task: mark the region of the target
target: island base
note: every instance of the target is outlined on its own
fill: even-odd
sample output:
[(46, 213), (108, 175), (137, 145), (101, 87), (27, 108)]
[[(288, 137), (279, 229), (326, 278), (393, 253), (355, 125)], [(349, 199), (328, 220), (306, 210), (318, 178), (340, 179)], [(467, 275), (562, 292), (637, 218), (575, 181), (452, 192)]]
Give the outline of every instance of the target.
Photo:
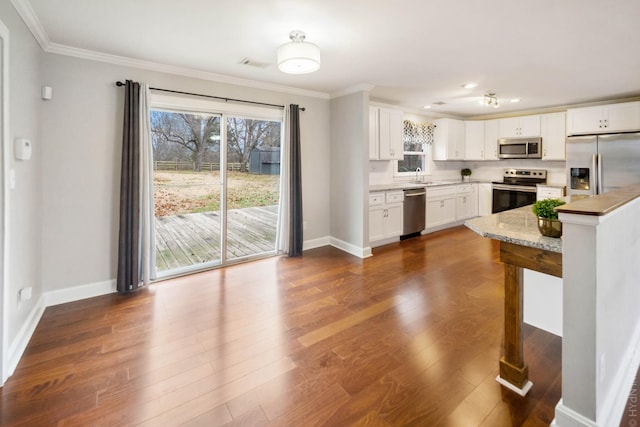
[(524, 397), (529, 391), (532, 388), (533, 384), (531, 381), (527, 380), (527, 381), (522, 388), (519, 388), (515, 386), (509, 382), (505, 380), (498, 375), (496, 378), (496, 381), (503, 386), (516, 393)]

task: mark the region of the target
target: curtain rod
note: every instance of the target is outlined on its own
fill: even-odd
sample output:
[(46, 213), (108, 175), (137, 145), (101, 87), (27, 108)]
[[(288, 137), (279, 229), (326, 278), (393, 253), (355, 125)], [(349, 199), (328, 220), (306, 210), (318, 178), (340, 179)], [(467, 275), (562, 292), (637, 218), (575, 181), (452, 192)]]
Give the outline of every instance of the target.
[[(281, 108), (285, 108), (284, 105), (273, 104), (269, 103), (265, 103), (254, 101), (239, 99), (223, 97), (201, 94), (186, 92), (160, 88), (150, 87), (151, 90), (153, 90), (171, 93), (203, 97), (222, 100), (226, 102), (232, 101), (235, 102), (247, 103), (251, 104), (267, 106)], [(117, 81), (115, 86), (120, 87), (126, 85), (122, 81)], [(305, 107), (300, 107), (300, 111), (305, 111)]]

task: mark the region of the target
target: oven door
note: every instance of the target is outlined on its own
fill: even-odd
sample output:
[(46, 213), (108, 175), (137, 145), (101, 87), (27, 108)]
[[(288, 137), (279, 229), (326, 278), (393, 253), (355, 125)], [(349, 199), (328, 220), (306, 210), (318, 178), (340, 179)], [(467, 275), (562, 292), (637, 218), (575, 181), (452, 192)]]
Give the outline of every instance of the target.
[(532, 204), (536, 202), (536, 186), (525, 186), (502, 184), (493, 184), (492, 213), (496, 213)]

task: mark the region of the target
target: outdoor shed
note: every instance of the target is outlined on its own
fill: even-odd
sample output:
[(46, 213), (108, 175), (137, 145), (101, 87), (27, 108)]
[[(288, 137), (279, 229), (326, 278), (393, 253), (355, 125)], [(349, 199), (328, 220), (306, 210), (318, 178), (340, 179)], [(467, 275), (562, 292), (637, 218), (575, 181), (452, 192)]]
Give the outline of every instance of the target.
[(280, 175), (280, 147), (265, 147), (263, 148), (256, 148), (251, 151), (249, 159), (249, 173), (263, 175)]

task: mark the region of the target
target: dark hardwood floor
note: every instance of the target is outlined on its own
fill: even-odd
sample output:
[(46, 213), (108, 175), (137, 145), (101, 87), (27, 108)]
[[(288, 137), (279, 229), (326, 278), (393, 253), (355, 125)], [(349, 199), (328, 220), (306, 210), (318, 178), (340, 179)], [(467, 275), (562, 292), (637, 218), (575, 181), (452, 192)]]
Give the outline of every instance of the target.
[(547, 426), (554, 417), (554, 408), (561, 395), (561, 338), (531, 327), (525, 327), (525, 353), (534, 387), (525, 398), (504, 389), (495, 381), (501, 351), (503, 308), (503, 266), (498, 262), (498, 244), (461, 227), (377, 248), (371, 258), (362, 260), (329, 247), (307, 251), (302, 258), (275, 257), (155, 284), (132, 296), (109, 295), (48, 308), (15, 372), (0, 392), (1, 426), (109, 426), (132, 425), (165, 426), (449, 426), (454, 427)]

